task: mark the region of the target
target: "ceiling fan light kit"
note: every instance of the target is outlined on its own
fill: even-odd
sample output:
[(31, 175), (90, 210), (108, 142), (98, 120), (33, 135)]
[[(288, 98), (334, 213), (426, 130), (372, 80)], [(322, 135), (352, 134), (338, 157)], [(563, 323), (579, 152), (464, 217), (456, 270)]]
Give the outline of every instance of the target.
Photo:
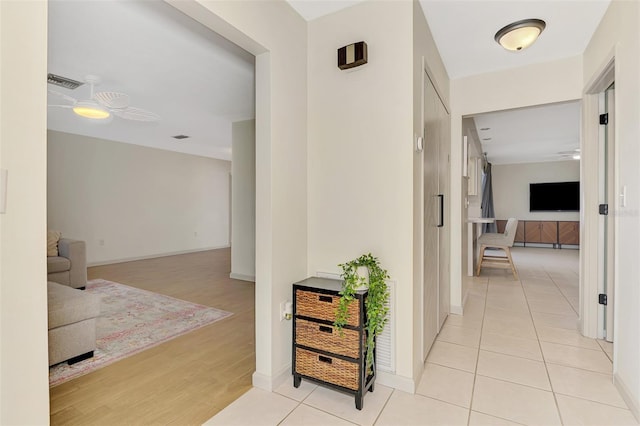
[(545, 21), (538, 19), (526, 19), (524, 20), (516, 21), (500, 29), (494, 36), (495, 41), (507, 50), (517, 52), (525, 49), (530, 46), (535, 42), (546, 26)]
[[(49, 93), (59, 96), (63, 99), (72, 103), (71, 105), (48, 105), (51, 107), (58, 107), (71, 109), (77, 115), (90, 120), (94, 120), (104, 122), (109, 122), (113, 115), (123, 119), (144, 122), (155, 122), (160, 120), (160, 117), (155, 113), (139, 108), (129, 106), (129, 95), (123, 93), (113, 92), (98, 92), (94, 93), (94, 86), (100, 83), (100, 77), (93, 75), (87, 75), (84, 81), (90, 85), (90, 95), (88, 99), (82, 100), (49, 89)], [(59, 85), (66, 88), (71, 88), (70, 86), (58, 84), (57, 81), (75, 81), (67, 78), (49, 74), (47, 83)]]
[(92, 119), (103, 120), (108, 118), (111, 116), (110, 112), (101, 107), (96, 103), (89, 101), (79, 101), (74, 105), (72, 109), (74, 113), (82, 117)]

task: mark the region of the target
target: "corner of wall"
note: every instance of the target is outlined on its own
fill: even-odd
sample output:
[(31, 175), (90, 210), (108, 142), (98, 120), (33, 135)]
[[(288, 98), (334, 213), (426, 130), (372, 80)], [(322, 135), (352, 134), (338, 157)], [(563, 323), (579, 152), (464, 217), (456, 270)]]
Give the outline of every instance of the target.
[(401, 376), (392, 373), (381, 371), (377, 372), (376, 382), (383, 385), (405, 392), (412, 394), (414, 394), (418, 384), (420, 376), (422, 375), (422, 371), (419, 371), (419, 374), (415, 373), (413, 375), (417, 377), (410, 378)]
[(640, 422), (640, 406), (638, 401), (633, 398), (633, 394), (625, 382), (618, 374), (619, 373), (614, 373), (613, 377), (615, 386), (619, 392), (625, 402), (636, 419), (636, 420)]

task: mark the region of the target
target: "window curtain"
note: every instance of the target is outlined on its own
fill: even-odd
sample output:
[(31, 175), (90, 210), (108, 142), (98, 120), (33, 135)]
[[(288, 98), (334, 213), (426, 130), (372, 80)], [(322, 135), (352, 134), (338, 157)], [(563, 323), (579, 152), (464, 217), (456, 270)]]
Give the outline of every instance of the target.
[[(491, 163), (486, 162), (482, 177), (482, 196), (481, 209), (483, 218), (495, 218), (495, 214), (493, 198)], [(483, 233), (490, 232), (497, 233), (497, 227), (495, 222), (493, 223), (484, 223), (482, 227)]]

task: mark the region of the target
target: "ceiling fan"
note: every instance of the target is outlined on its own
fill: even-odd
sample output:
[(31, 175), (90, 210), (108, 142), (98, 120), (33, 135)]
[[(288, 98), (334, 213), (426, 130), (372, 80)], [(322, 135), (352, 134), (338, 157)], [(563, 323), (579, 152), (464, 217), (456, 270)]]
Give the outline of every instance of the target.
[(571, 151), (563, 151), (556, 153), (562, 158), (571, 158), (574, 160), (580, 160), (581, 156), (581, 152), (580, 147), (576, 149)]
[[(159, 121), (160, 117), (155, 113), (139, 108), (133, 107), (129, 105), (130, 99), (129, 95), (123, 93), (106, 91), (102, 92), (94, 92), (94, 86), (99, 84), (101, 80), (100, 77), (93, 75), (86, 75), (85, 82), (90, 85), (90, 95), (88, 99), (78, 99), (50, 89), (48, 92), (72, 103), (70, 104), (63, 104), (49, 105), (50, 107), (71, 108), (75, 114), (89, 119), (98, 120), (106, 120), (110, 119), (112, 115), (128, 120), (147, 122), (152, 122)], [(57, 78), (64, 83), (60, 85), (71, 89), (83, 84), (72, 80), (50, 74), (47, 81), (56, 85)], [(77, 83), (73, 85), (68, 82)]]

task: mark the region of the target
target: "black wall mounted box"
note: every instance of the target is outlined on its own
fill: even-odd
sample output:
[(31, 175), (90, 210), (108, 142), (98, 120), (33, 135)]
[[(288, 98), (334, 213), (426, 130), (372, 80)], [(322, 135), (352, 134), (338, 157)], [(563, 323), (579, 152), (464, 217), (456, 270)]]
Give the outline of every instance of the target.
[(368, 60), (367, 49), (367, 44), (363, 41), (351, 44), (338, 49), (337, 58), (338, 56), (338, 67), (342, 70), (351, 68), (366, 64)]

